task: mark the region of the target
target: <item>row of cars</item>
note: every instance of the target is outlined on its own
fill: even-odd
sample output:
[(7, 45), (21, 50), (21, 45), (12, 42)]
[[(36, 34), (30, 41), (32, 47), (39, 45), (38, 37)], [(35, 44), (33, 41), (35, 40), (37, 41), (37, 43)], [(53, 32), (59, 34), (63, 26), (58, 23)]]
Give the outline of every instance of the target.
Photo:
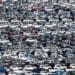
[[(4, 2), (2, 6), (0, 6), (1, 10), (0, 8), (0, 66), (3, 67), (0, 71), (1, 74), (0, 75), (5, 73), (7, 75), (71, 75), (75, 74), (75, 15), (74, 10), (75, 12), (74, 0), (38, 0), (40, 1), (34, 0), (18, 0), (14, 2)], [(54, 2), (51, 2), (52, 1)]]

